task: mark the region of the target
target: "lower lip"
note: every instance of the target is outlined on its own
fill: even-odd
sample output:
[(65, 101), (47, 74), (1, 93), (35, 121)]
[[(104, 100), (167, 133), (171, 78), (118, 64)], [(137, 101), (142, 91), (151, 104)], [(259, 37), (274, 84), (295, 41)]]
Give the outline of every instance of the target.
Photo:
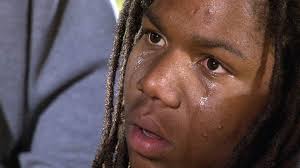
[(127, 140), (129, 147), (130, 148), (134, 151), (143, 156), (149, 158), (154, 159), (158, 157), (161, 157), (162, 155), (170, 150), (171, 150), (171, 144), (165, 140), (161, 138), (154, 137), (148, 136), (144, 134), (142, 129), (139, 127), (133, 125), (129, 127), (127, 135)]

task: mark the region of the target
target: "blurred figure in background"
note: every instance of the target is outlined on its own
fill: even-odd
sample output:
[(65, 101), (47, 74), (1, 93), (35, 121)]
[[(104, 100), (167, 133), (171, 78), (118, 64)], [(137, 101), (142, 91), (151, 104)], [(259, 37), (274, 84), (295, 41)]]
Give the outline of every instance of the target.
[(51, 0), (47, 1), (29, 0), (5, 0), (0, 2), (0, 84), (0, 168), (25, 168), (72, 167), (77, 168), (89, 167), (95, 154), (95, 146), (99, 140), (99, 131), (94, 128), (100, 128), (103, 114), (103, 101), (105, 86), (105, 68), (112, 45), (112, 37), (115, 20), (112, 8), (109, 0), (92, 0), (88, 1), (76, 0)]

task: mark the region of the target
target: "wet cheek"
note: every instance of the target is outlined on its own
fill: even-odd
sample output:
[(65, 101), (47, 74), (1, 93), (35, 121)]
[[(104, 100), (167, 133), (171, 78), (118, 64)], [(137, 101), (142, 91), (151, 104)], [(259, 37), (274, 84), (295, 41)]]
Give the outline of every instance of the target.
[(265, 101), (266, 97), (262, 95), (245, 95), (241, 96), (236, 96), (219, 100), (215, 105), (214, 111), (215, 115), (214, 117), (217, 124), (214, 128), (216, 130), (215, 133), (222, 138), (219, 138), (220, 141), (228, 142), (228, 140), (233, 140), (235, 139), (237, 143), (240, 139), (240, 138), (247, 134), (248, 131), (251, 127), (258, 115), (259, 115), (264, 111), (265, 105)]
[[(195, 134), (199, 134), (199, 138), (205, 141), (207, 140), (209, 127), (211, 127), (210, 124), (213, 124), (213, 120), (209, 118), (215, 118), (213, 117), (215, 109), (211, 102), (214, 102), (213, 97), (214, 91), (216, 87), (214, 83), (207, 81), (203, 78), (199, 79), (197, 75), (190, 75), (185, 84), (184, 93), (184, 101), (182, 109), (183, 113), (185, 114), (183, 118), (187, 121), (185, 122), (186, 126), (186, 136), (194, 136)], [(194, 77), (194, 79), (190, 78)]]
[(215, 155), (214, 151), (218, 150), (223, 151), (216, 154), (221, 157), (225, 157), (229, 156), (233, 149), (248, 132), (247, 132), (258, 115), (264, 111), (266, 95), (245, 95), (225, 97), (216, 95), (205, 97), (200, 96), (198, 103), (188, 109), (189, 113), (187, 119), (189, 127), (186, 132), (185, 137), (189, 137), (194, 142), (186, 142), (188, 147), (186, 151), (190, 151), (197, 152), (192, 155), (202, 155), (206, 152), (207, 157)]
[(137, 59), (137, 54), (133, 49), (133, 51), (129, 56), (126, 67), (124, 83), (124, 98), (125, 110), (127, 111), (126, 109), (130, 108), (131, 104), (133, 103), (136, 96), (135, 95), (137, 91), (136, 89), (137, 73), (136, 69)]
[(132, 51), (130, 55), (129, 56), (126, 67), (125, 77), (124, 82), (124, 97), (125, 111), (129, 111), (127, 110), (132, 108), (130, 107), (135, 105), (134, 104), (140, 101), (141, 91), (138, 90), (138, 82), (145, 74), (150, 65), (153, 52), (154, 51), (144, 51), (144, 49), (141, 45), (137, 45)]

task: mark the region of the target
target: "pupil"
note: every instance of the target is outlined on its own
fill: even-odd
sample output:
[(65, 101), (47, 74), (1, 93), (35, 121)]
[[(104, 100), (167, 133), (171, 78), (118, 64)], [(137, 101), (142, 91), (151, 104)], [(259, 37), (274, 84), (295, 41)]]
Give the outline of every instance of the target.
[(207, 62), (207, 66), (210, 70), (214, 70), (218, 69), (219, 65), (219, 62), (214, 59), (210, 58), (209, 58)]
[(150, 41), (153, 43), (157, 43), (161, 40), (159, 35), (155, 33), (150, 33)]

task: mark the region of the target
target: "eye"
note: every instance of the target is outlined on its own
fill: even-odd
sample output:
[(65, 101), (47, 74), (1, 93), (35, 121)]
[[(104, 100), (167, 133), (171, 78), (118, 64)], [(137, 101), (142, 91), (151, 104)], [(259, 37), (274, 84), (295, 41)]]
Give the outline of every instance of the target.
[(207, 58), (203, 61), (202, 65), (203, 63), (203, 65), (207, 70), (216, 74), (223, 74), (227, 72), (223, 67), (219, 61), (213, 58)]
[(150, 32), (146, 33), (148, 40), (149, 43), (153, 45), (160, 46), (158, 47), (163, 47), (166, 43), (162, 36), (157, 33), (153, 32)]

